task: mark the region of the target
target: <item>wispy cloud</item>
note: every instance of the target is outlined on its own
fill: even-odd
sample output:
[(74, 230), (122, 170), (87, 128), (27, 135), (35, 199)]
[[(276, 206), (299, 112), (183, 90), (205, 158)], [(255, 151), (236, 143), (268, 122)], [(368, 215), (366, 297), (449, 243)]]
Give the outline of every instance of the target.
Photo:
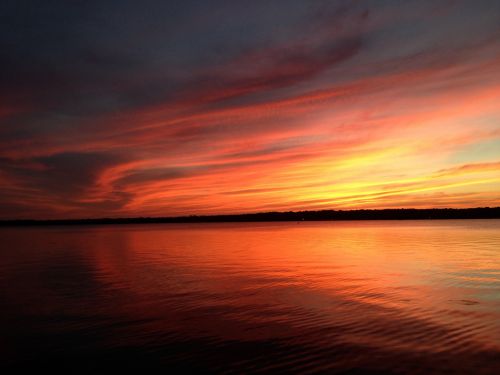
[[(500, 169), (500, 48), (498, 44), (500, 11), (498, 2), (447, 2), (440, 5), (430, 1), (389, 2), (258, 2), (251, 6), (244, 2), (185, 2), (181, 5), (151, 0), (143, 4), (87, 2), (54, 6), (31, 1), (5, 2), (0, 10), (8, 19), (0, 28), (0, 41), (6, 56), (0, 61), (0, 125), (0, 217), (67, 217), (198, 214), (292, 209), (474, 206), (499, 205)], [(490, 151), (498, 143), (498, 153)]]

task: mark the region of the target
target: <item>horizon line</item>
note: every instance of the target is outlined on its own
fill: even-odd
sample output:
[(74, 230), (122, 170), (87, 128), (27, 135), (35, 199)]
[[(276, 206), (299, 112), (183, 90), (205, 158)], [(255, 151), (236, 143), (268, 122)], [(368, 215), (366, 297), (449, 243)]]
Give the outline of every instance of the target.
[(114, 217), (39, 219), (0, 219), (0, 226), (19, 225), (40, 225), (115, 224), (180, 223), (241, 222), (290, 221), (331, 221), (354, 220), (422, 220), (449, 219), (491, 219), (500, 218), (500, 206), (494, 207), (484, 207), (456, 208), (396, 208), (337, 210), (333, 209), (317, 210), (285, 211), (270, 211), (251, 213), (225, 214), (201, 215), (193, 214), (178, 216), (150, 216)]

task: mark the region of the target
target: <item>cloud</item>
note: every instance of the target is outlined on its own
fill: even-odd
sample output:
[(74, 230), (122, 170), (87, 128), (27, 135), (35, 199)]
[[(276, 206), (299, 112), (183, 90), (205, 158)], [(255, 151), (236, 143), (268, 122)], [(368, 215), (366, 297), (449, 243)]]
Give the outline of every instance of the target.
[(499, 154), (481, 149), (482, 142), (498, 142), (500, 113), (497, 104), (500, 97), (498, 2), (453, 2), (441, 7), (430, 1), (388, 2), (315, 1), (259, 2), (166, 2), (149, 0), (143, 3), (94, 1), (55, 4), (30, 1), (4, 1), (0, 6), (0, 43), (4, 52), (0, 61), (0, 217), (61, 217), (238, 212), (277, 209), (392, 207), (400, 205), (463, 206), (497, 201)]
[(25, 160), (14, 160), (4, 159), (0, 160), (0, 166), (8, 183), (5, 189), (7, 194), (3, 196), (1, 204), (9, 211), (8, 206), (12, 208), (18, 206), (25, 209), (34, 203), (36, 208), (44, 200), (43, 206), (49, 206), (50, 210), (67, 210), (79, 208), (118, 209), (122, 207), (131, 196), (124, 192), (114, 191), (102, 199), (93, 199), (92, 192), (97, 178), (102, 171), (123, 161), (121, 157), (106, 153), (62, 153), (45, 157), (41, 157)]

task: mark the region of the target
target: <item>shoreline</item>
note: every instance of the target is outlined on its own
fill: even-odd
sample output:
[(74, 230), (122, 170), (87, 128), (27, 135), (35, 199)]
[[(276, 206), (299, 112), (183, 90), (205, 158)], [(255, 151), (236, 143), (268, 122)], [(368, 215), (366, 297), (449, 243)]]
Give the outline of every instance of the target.
[(63, 225), (97, 225), (175, 223), (222, 223), (245, 222), (285, 222), (318, 221), (355, 221), (378, 220), (442, 220), (465, 219), (500, 219), (500, 207), (482, 207), (478, 208), (464, 208), (457, 209), (453, 208), (431, 209), (390, 209), (368, 210), (330, 210), (308, 211), (269, 212), (225, 215), (197, 215), (170, 217), (146, 217), (102, 218), (70, 219), (26, 219), (0, 220), (0, 227), (13, 226), (40, 226)]

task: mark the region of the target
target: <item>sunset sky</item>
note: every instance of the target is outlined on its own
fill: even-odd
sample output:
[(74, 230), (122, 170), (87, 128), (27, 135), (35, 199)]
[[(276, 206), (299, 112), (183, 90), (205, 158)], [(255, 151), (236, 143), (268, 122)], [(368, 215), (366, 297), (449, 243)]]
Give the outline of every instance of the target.
[(319, 1), (293, 0), (271, 1), (152, 1), (42, 1), (4, 0), (0, 2), (0, 218), (51, 218), (157, 216), (327, 209), (464, 207), (500, 206), (500, 0), (487, 1)]

